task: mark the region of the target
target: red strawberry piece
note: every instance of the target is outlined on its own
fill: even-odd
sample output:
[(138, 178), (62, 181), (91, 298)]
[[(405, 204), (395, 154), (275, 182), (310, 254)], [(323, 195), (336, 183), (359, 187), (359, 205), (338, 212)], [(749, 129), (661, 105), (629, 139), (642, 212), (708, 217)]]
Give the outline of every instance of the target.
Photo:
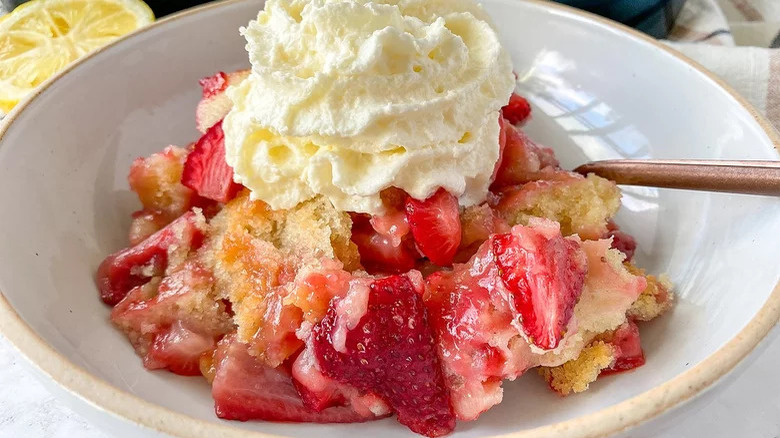
[(181, 321), (178, 321), (166, 331), (159, 334), (155, 337), (151, 347), (144, 359), (144, 365), (150, 369), (159, 369), (164, 368), (176, 374), (186, 376), (197, 376), (201, 375), (199, 362), (202, 355), (210, 352), (217, 346), (213, 337), (200, 334), (186, 328)]
[(502, 113), (504, 118), (514, 125), (521, 123), (528, 119), (531, 113), (531, 107), (527, 100), (515, 93), (511, 94), (508, 104), (502, 108)]
[(228, 85), (228, 77), (226, 73), (222, 72), (219, 72), (212, 76), (200, 79), (199, 82), (202, 88), (202, 97), (207, 98), (224, 92)]
[(501, 127), (505, 142), (500, 160), (491, 185), (491, 190), (495, 191), (507, 186), (520, 184), (539, 179), (550, 179), (550, 172), (556, 170), (559, 164), (552, 150), (535, 143), (519, 129), (510, 124), (507, 120), (502, 120)]
[(373, 281), (370, 285), (366, 312), (351, 330), (348, 324), (342, 351), (337, 351), (333, 343), (339, 329), (337, 306), (331, 306), (325, 317), (313, 330), (314, 351), (323, 374), (338, 381), (382, 397), (396, 411), (399, 421), (414, 432), (432, 437), (447, 434), (455, 428), (455, 418), (435, 348), (433, 337), (419, 291), (407, 276), (392, 276)]
[(319, 412), (329, 407), (346, 404), (346, 398), (342, 389), (345, 385), (339, 383), (323, 375), (317, 367), (316, 360), (313, 355), (311, 344), (308, 344), (304, 349), (292, 362), (292, 376), (295, 387), (302, 401), (304, 406), (314, 411)]
[(492, 240), (492, 248), (502, 282), (512, 296), (514, 309), (520, 317), (520, 322), (530, 342), (544, 349), (555, 349), (562, 338), (583, 288), (586, 269), (586, 260), (584, 254), (575, 241), (563, 238), (559, 231), (517, 226), (510, 233), (497, 235)]
[(393, 210), (382, 216), (372, 216), (370, 220), (370, 224), (375, 231), (383, 236), (388, 237), (393, 245), (399, 245), (403, 239), (410, 231), (409, 225), (404, 211), (398, 210)]
[(414, 249), (412, 239), (406, 238), (399, 241), (395, 236), (382, 234), (373, 229), (368, 222), (362, 223), (356, 222), (353, 226), (351, 239), (357, 245), (363, 267), (370, 273), (403, 273), (413, 268), (419, 256), (418, 252)]
[(168, 250), (172, 247), (191, 250), (196, 249), (201, 245), (204, 235), (197, 223), (197, 215), (191, 211), (186, 213), (159, 231), (153, 234), (137, 245), (124, 249), (109, 256), (102, 262), (97, 271), (97, 282), (101, 297), (106, 304), (114, 305), (124, 298), (131, 289), (147, 282), (151, 277), (162, 275), (168, 264)]
[(607, 226), (609, 231), (607, 237), (611, 237), (612, 239), (611, 247), (620, 251), (626, 256), (625, 261), (631, 262), (637, 247), (637, 241), (630, 235), (620, 230), (615, 223), (610, 221)]
[(501, 168), (504, 159), (507, 137), (506, 129), (505, 125), (507, 122), (500, 113), (498, 119), (500, 128), (498, 141), (499, 145), (499, 156), (497, 162), (495, 163), (493, 173), (491, 177), (491, 181), (495, 181)]
[(645, 356), (641, 346), (639, 331), (635, 322), (630, 320), (617, 328), (613, 334), (610, 342), (617, 349), (615, 362), (608, 368), (602, 371), (600, 375), (607, 375), (630, 370), (641, 366), (645, 364)]
[(170, 221), (168, 215), (159, 211), (141, 210), (133, 213), (128, 237), (131, 245), (137, 245), (147, 238), (167, 225)]
[(182, 183), (203, 197), (219, 202), (226, 203), (235, 197), (242, 187), (233, 181), (233, 169), (226, 163), (225, 158), (224, 133), (222, 129), (222, 123), (220, 122), (210, 128), (196, 143), (186, 160), (182, 175)]
[(125, 332), (139, 355), (144, 358), (144, 365), (150, 369), (167, 369), (180, 375), (199, 375), (199, 359), (214, 350), (218, 338), (235, 329), (223, 303), (213, 301), (214, 278), (210, 271), (191, 257), (174, 271), (160, 280), (151, 281), (130, 291), (111, 311), (111, 321)]
[[(520, 373), (505, 375), (504, 369), (508, 363), (520, 363), (524, 361), (500, 353), (494, 345), (500, 346), (517, 333), (517, 329), (512, 327), (512, 312), (491, 300), (490, 291), (484, 287), (484, 277), (471, 277), (470, 272), (473, 265), (469, 264), (455, 265), (454, 271), (440, 271), (426, 278), (426, 294), (424, 298), (436, 336), (439, 353), (445, 374), (445, 381), (449, 384), (452, 404), (458, 419), (469, 421), (474, 420), (483, 412), (502, 400), (501, 378), (515, 378)], [(480, 258), (481, 253), (475, 257), (475, 265), (491, 263), (492, 257)]]
[(200, 84), (203, 90), (203, 95), (196, 108), (196, 126), (199, 132), (204, 133), (224, 117), (228, 113), (232, 106), (232, 102), (225, 92), (229, 85), (236, 85), (243, 81), (249, 74), (249, 70), (241, 70), (228, 73), (219, 72), (213, 76), (201, 79)]
[[(359, 391), (354, 387), (336, 381), (326, 376), (321, 372), (314, 354), (314, 343), (309, 341), (304, 349), (292, 363), (292, 373), (293, 381), (305, 407), (318, 412), (332, 406), (349, 405), (357, 412), (367, 417), (388, 415), (392, 413), (390, 407), (380, 398), (374, 394)], [(312, 338), (308, 335), (307, 340)]]
[(215, 401), (215, 411), (219, 418), (244, 421), (253, 420), (328, 423), (347, 423), (367, 421), (376, 417), (370, 416), (362, 416), (349, 407), (341, 406), (330, 407), (318, 412), (305, 407), (294, 385), (289, 371), (283, 366), (271, 368), (255, 357), (248, 354), (247, 345), (235, 340), (233, 336), (229, 336), (220, 341), (217, 349), (215, 365), (216, 371), (212, 387), (212, 395)]
[(328, 407), (343, 405), (345, 401), (342, 395), (334, 387), (330, 387), (325, 390), (319, 391), (314, 391), (301, 384), (297, 380), (293, 380), (296, 389), (302, 401), (304, 406), (316, 412), (320, 412)]
[(407, 218), (418, 249), (430, 260), (440, 266), (450, 265), (456, 253), (461, 241), (461, 226), (458, 202), (454, 196), (443, 189), (439, 190), (426, 200), (421, 201), (408, 197), (405, 204)]

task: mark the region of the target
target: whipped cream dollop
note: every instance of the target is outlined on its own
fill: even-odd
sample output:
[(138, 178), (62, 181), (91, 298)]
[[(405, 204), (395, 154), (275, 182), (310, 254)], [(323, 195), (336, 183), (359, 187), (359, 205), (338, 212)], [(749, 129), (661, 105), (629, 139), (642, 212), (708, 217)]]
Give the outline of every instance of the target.
[(499, 154), (499, 110), (507, 102), (515, 83), (510, 59), (482, 7), (472, 0), (268, 0), (264, 10), (240, 32), (245, 36), (252, 69), (248, 79), (227, 91), (234, 106), (223, 122), (227, 162), (235, 171), (235, 180), (250, 189), (252, 198), (267, 202), (274, 209), (288, 208), (317, 195), (324, 195), (340, 210), (373, 213), (383, 212), (380, 191), (391, 186), (401, 188), (415, 198), (424, 200), (440, 186), (457, 196), (463, 206), (483, 201)]

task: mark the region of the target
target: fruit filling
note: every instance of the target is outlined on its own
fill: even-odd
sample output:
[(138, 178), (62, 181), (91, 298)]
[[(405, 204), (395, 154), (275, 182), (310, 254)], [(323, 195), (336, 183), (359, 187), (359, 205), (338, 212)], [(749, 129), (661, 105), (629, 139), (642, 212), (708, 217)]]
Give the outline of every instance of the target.
[[(674, 299), (670, 283), (635, 266), (638, 242), (614, 221), (622, 195), (614, 182), (592, 175), (584, 177), (562, 169), (552, 149), (533, 142), (520, 127), (531, 119), (532, 103), (510, 90), (515, 84), (508, 60), (484, 11), (470, 0), (450, 3), (411, 0), (403, 2), (269, 0), (259, 19), (244, 30), (254, 69), (214, 75), (201, 80), (202, 97), (195, 114), (201, 137), (187, 147), (172, 147), (133, 162), (128, 179), (142, 206), (132, 216), (128, 247), (108, 256), (96, 269), (99, 298), (112, 307), (111, 321), (124, 332), (146, 368), (202, 378), (211, 386), (217, 417), (230, 420), (332, 423), (364, 422), (391, 416), (415, 433), (435, 438), (453, 432), (457, 421), (471, 421), (502, 401), (504, 388), (531, 369), (560, 395), (581, 392), (605, 376), (629, 371), (654, 360), (641, 348), (641, 326), (669, 309)], [(313, 50), (293, 54), (280, 52), (281, 36), (270, 28)], [(314, 49), (332, 51), (331, 43), (353, 48), (320, 59)], [(328, 83), (328, 90), (313, 91), (314, 77)], [(376, 96), (377, 88), (389, 84), (398, 89)], [(316, 27), (331, 40), (307, 33)], [(322, 18), (338, 12), (343, 21)]]

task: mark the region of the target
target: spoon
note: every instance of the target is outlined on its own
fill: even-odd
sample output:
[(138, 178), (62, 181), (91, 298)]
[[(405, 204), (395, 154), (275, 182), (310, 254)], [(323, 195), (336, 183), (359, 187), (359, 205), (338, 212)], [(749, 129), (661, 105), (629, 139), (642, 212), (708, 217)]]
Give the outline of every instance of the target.
[(578, 166), (574, 171), (584, 175), (591, 173), (614, 181), (619, 184), (682, 189), (776, 196), (780, 196), (780, 161), (741, 160), (737, 161), (721, 160), (640, 160), (621, 159), (597, 161)]

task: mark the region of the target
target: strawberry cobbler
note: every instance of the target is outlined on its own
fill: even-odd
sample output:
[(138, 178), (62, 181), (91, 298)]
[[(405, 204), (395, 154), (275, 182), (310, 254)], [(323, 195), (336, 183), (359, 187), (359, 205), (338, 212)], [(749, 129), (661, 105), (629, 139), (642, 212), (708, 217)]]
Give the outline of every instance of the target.
[(552, 149), (534, 143), (520, 129), (532, 112), (529, 103), (515, 92), (511, 63), (483, 9), (471, 0), (269, 0), (257, 19), (243, 29), (253, 69), (215, 75), (201, 80), (203, 96), (195, 114), (200, 139), (186, 147), (172, 146), (132, 164), (128, 180), (143, 207), (133, 215), (128, 247), (107, 257), (96, 272), (101, 299), (112, 308), (111, 321), (127, 335), (146, 368), (202, 377), (211, 385), (217, 416), (224, 419), (300, 422), (364, 422), (392, 415), (414, 432), (433, 437), (453, 432), (457, 420), (472, 421), (502, 400), (502, 384), (534, 369), (560, 395), (583, 391), (598, 378), (644, 365), (638, 324), (659, 317), (673, 302), (669, 282), (645, 273), (631, 262), (637, 243), (612, 221), (622, 197), (615, 183), (593, 175), (584, 177), (560, 168)]

